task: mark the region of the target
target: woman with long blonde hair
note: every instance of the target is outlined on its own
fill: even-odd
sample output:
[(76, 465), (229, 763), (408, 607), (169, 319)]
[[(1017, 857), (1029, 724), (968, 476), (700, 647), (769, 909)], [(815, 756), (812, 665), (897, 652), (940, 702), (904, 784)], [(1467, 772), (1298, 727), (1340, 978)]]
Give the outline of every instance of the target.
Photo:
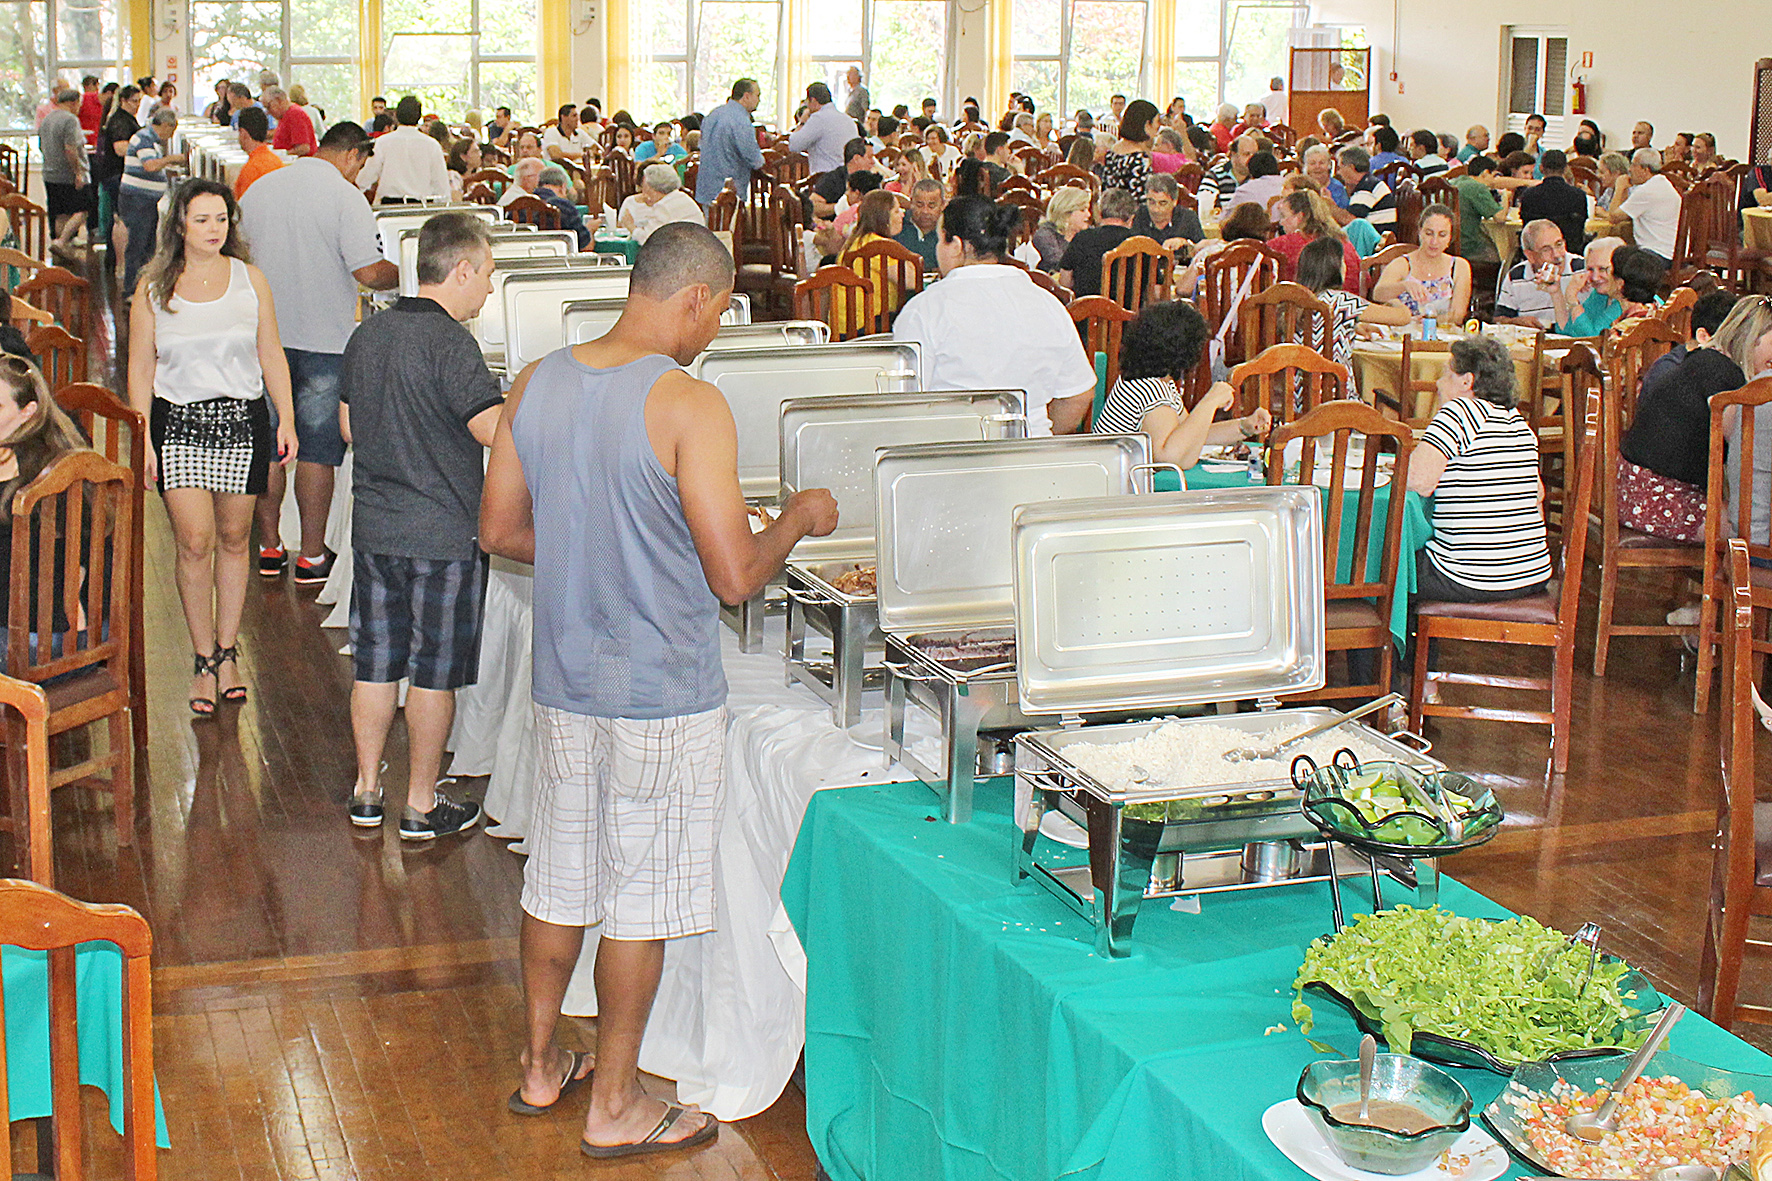
[(189, 708), (200, 716), (214, 715), (217, 700), (242, 703), (248, 694), (238, 671), (237, 635), (251, 569), (250, 538), (257, 495), (265, 490), (271, 462), (294, 463), (297, 447), (290, 378), (277, 327), (271, 292), (263, 274), (248, 262), (233, 194), (225, 185), (194, 178), (177, 187), (159, 227), (159, 247), (131, 301), (128, 382), (129, 401), (149, 422), (145, 484), (160, 489), (177, 546), (176, 579), (194, 652)]
[(920, 181), (933, 179), (922, 149), (913, 146), (904, 149), (895, 163), (896, 178), (883, 187), (888, 191), (909, 196)]

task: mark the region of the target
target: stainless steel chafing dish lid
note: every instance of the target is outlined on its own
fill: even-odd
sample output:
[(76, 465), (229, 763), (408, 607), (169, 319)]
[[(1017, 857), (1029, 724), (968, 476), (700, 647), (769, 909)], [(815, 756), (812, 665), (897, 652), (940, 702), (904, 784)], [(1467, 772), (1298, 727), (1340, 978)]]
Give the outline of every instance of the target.
[(1324, 576), (1320, 493), (1313, 487), (1260, 487), (1028, 505), (1016, 512), (1012, 547), (1019, 700), (1025, 712), (1049, 713), (1136, 709), (1274, 696), (1320, 688), (1325, 682)]
[(918, 381), (921, 351), (916, 343), (887, 340), (757, 349), (720, 349), (717, 344), (699, 356), (689, 367), (691, 374), (718, 387), (726, 398), (736, 421), (738, 440), (738, 467), (742, 490), (747, 497), (774, 496), (780, 486), (779, 421), (782, 404), (790, 399), (834, 395), (867, 395), (910, 391)]
[(795, 562), (814, 562), (840, 558), (864, 559), (872, 565), (875, 551), (875, 457), (879, 448), (924, 443), (972, 441), (1025, 437), (1024, 394), (1018, 390), (1004, 390), (798, 398), (782, 403), (780, 425), (781, 494), (784, 498), (803, 488), (829, 488), (839, 507), (839, 525), (829, 536), (803, 539), (790, 555)]
[(1052, 500), (1131, 495), (1138, 471), (1149, 466), (1150, 442), (1145, 434), (1128, 435), (1081, 435), (989, 442), (921, 444), (881, 450), (875, 468), (878, 589), (881, 630), (900, 633), (941, 631), (1007, 625), (1013, 620), (1011, 527), (1017, 506)]

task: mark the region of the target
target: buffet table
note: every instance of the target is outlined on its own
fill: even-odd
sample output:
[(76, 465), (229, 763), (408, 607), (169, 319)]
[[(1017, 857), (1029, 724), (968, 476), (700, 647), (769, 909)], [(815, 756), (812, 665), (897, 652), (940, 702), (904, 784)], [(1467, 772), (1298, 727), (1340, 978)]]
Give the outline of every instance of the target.
[[(53, 1115), (48, 1014), (48, 954), (7, 945), (0, 953), (5, 1002), (5, 1061), (11, 1120), (34, 1119)], [(97, 942), (81, 944), (76, 951), (76, 988), (79, 1031), (79, 1079), (82, 1085), (97, 1086), (108, 1098), (111, 1124), (121, 1133), (123, 1126), (123, 1108), (127, 1095), (123, 1073), (122, 956), (114, 944)], [(155, 1093), (156, 1143), (163, 1148), (170, 1146), (157, 1085)]]
[[(1142, 1178), (1198, 1176), (1197, 1162), (1211, 1161), (1213, 1181), (1293, 1181), (1303, 1175), (1263, 1134), (1261, 1113), (1291, 1095), (1301, 1069), (1321, 1055), (1291, 1021), (1291, 984), (1307, 943), (1331, 929), (1327, 886), (1303, 885), (1203, 897), (1197, 914), (1148, 904), (1137, 922), (1131, 958), (1110, 961), (1093, 954), (1089, 926), (1035, 885), (1010, 886), (1009, 790), (980, 791), (971, 825), (935, 824), (936, 796), (911, 782), (814, 795), (782, 886), (782, 897), (807, 956), (806, 1074), (808, 1132), (824, 1169), (837, 1181), (952, 1178)], [(1715, 1065), (1772, 1074), (1772, 1059), (1693, 1014), (1673, 1031), (1673, 1052)], [(1350, 1018), (1318, 1002), (1312, 1039), (1348, 1058), (1359, 1038)], [(1506, 910), (1442, 877), (1440, 903), (1461, 915), (1505, 917)], [(1455, 1071), (1479, 1106), (1493, 1099), (1505, 1081), (1499, 1074)], [(1367, 890), (1357, 879), (1345, 889), (1355, 911)], [(1407, 890), (1387, 882), (1386, 903), (1409, 899)], [(1507, 1176), (1535, 1175), (1516, 1166)]]

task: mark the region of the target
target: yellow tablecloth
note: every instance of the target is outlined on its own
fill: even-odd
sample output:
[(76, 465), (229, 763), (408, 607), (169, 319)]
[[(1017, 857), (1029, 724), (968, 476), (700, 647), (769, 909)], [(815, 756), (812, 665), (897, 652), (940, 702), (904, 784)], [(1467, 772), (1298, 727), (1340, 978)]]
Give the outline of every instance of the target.
[[(1354, 379), (1362, 400), (1374, 403), (1373, 390), (1382, 389), (1395, 393), (1400, 385), (1401, 340), (1357, 341), (1352, 354)], [(1444, 368), (1448, 354), (1446, 348), (1457, 335), (1442, 332), (1438, 350), (1411, 353), (1411, 364), (1415, 380), (1436, 380)], [(1533, 346), (1529, 337), (1510, 344), (1510, 353), (1515, 363), (1517, 387), (1523, 400), (1537, 378), (1532, 374)], [(1554, 367), (1567, 352), (1570, 342), (1567, 337), (1547, 336), (1544, 358), (1544, 373), (1554, 372)]]
[(1743, 211), (1744, 233), (1744, 244), (1751, 249), (1766, 252), (1772, 252), (1772, 208), (1750, 208)]
[[(1517, 251), (1522, 222), (1517, 210), (1510, 208), (1506, 221), (1485, 220), (1484, 225), (1503, 262), (1513, 258)], [(1603, 218), (1595, 217), (1588, 220), (1585, 229), (1589, 239), (1612, 233), (1612, 223)], [(1616, 235), (1628, 242), (1633, 240), (1629, 221), (1623, 223), (1623, 230)]]

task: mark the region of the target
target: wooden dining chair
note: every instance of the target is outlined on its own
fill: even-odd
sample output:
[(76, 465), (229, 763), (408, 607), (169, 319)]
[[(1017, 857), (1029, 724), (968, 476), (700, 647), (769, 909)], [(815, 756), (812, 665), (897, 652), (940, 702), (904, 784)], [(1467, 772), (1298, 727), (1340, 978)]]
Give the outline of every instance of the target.
[(70, 334), (83, 339), (88, 338), (92, 327), (91, 286), (87, 280), (60, 266), (48, 266), (38, 270), (14, 289), (16, 293), (35, 305), (49, 311)]
[(46, 262), (49, 258), (49, 243), (51, 236), (47, 211), (20, 192), (0, 196), (0, 208), (6, 211), (10, 229), (19, 250), (31, 258)]
[[(52, 1109), (54, 1177), (72, 1179), (88, 1178), (81, 1089), (80, 1011), (93, 1002), (78, 986), (76, 958), (78, 944), (113, 943), (121, 954), (121, 1037), (124, 1176), (131, 1181), (152, 1181), (157, 1176), (150, 927), (138, 912), (124, 905), (83, 903), (35, 881), (0, 879), (0, 944), (47, 953), (49, 1068)], [(6, 1072), (21, 1065), (0, 1059), (0, 1125), (10, 1129), (12, 1113), (7, 1099)], [(0, 987), (0, 1011), (9, 999), (22, 1010), (30, 1005), (29, 997), (5, 998)]]
[[(1586, 425), (1577, 418), (1587, 405), (1590, 393), (1599, 393), (1604, 379), (1592, 348), (1576, 342), (1553, 367), (1546, 365), (1534, 399), (1521, 408), (1539, 441), (1541, 478), (1545, 480), (1547, 524), (1558, 537), (1571, 525), (1564, 508), (1575, 467), (1577, 447)], [(1543, 333), (1535, 340), (1535, 361), (1542, 365)]]
[(118, 845), (133, 843), (135, 818), (129, 653), (133, 621), (139, 613), (130, 598), (142, 591), (131, 570), (134, 509), (130, 472), (93, 451), (81, 450), (58, 457), (15, 497), (6, 675), (44, 686), (50, 708), (48, 727), (51, 737), (102, 722), (109, 724), (106, 752), (50, 772), (50, 789), (105, 776), (113, 796)]
[(1063, 305), (1067, 307), (1072, 303), (1075, 297), (1072, 290), (1059, 284), (1050, 273), (1034, 268), (1026, 268), (1030, 278), (1035, 284), (1053, 295)]
[(813, 275), (795, 284), (793, 297), (794, 317), (803, 320), (820, 320), (831, 326), (831, 341), (837, 342), (863, 335), (868, 331), (873, 295), (873, 285), (845, 265), (830, 264), (819, 268)]
[(28, 193), (28, 171), (20, 167), (20, 151), (11, 144), (0, 144), (0, 173), (22, 193)]
[(1383, 375), (1375, 380), (1368, 370), (1369, 393), (1374, 404), (1390, 412), (1417, 431), (1425, 428), (1437, 408), (1437, 369), (1431, 374), (1417, 375), (1417, 362), (1423, 354), (1435, 355), (1439, 361), (1439, 368), (1443, 368), (1450, 349), (1450, 340), (1422, 340), (1413, 336), (1404, 336), (1401, 342), (1397, 371), (1393, 379)]
[(36, 326), (26, 333), (26, 343), (38, 359), (41, 370), (52, 391), (67, 385), (86, 381), (86, 341), (72, 335), (58, 324)]
[[(1376, 697), (1390, 692), (1394, 642), (1390, 626), (1404, 528), (1408, 471), (1415, 442), (1413, 431), (1359, 402), (1339, 401), (1323, 404), (1290, 423), (1277, 427), (1269, 437), (1268, 481), (1271, 486), (1286, 483), (1283, 458), (1288, 444), (1297, 438), (1302, 444), (1296, 481), (1301, 487), (1313, 485), (1319, 448), (1328, 453), (1331, 462), (1324, 517), (1325, 623), (1327, 652), (1377, 650), (1377, 681), (1367, 684), (1346, 684), (1285, 697), (1289, 701)], [(1355, 435), (1363, 442), (1357, 488), (1349, 488), (1349, 456)], [(1394, 454), (1395, 467), (1387, 488), (1379, 488), (1377, 464), (1381, 452)]]
[(583, 180), (587, 208), (594, 214), (607, 207), (619, 209), (619, 197), (618, 188), (613, 172), (606, 166), (600, 165), (584, 169)]
[(11, 301), (11, 323), (24, 334), (34, 327), (40, 325), (50, 325), (55, 323), (55, 317), (46, 310), (38, 308), (15, 296)]
[(505, 206), (506, 217), (512, 222), (533, 225), (542, 230), (559, 230), (561, 226), (561, 212), (547, 201), (525, 194), (514, 199)]
[(0, 246), (0, 266), (15, 273), (12, 283), (19, 282), (40, 270), (52, 265), (41, 259), (33, 257), (11, 247)]
[(606, 149), (603, 164), (611, 169), (615, 179), (618, 199), (614, 206), (619, 209), (621, 201), (637, 193), (639, 189), (639, 169), (630, 152), (612, 144)]
[[(1752, 521), (1757, 507), (1754, 489), (1755, 456), (1772, 446), (1772, 439), (1757, 433), (1757, 409), (1772, 404), (1772, 377), (1761, 377), (1736, 390), (1722, 392), (1710, 397), (1710, 448), (1706, 494), (1706, 516), (1694, 710), (1701, 715), (1707, 711), (1719, 640), (1718, 623), (1719, 605), (1727, 602), (1730, 594), (1726, 544), (1731, 536), (1745, 539), (1754, 584), (1772, 587), (1772, 572), (1753, 565), (1772, 563), (1772, 545), (1753, 541)], [(1749, 490), (1738, 496), (1734, 514), (1730, 515), (1725, 492), (1730, 466), (1734, 468), (1738, 488)], [(1735, 422), (1735, 437), (1725, 428)]]
[(476, 182), (465, 186), (462, 195), (462, 199), (465, 203), (491, 206), (496, 205), (498, 194), (489, 186), (481, 182)]
[[(1279, 281), (1283, 258), (1264, 243), (1252, 240), (1237, 240), (1210, 256), (1201, 269), (1198, 284), (1200, 310), (1206, 319), (1209, 332), (1217, 334), (1229, 319), (1239, 314), (1238, 305), (1242, 299), (1265, 290)], [(1233, 364), (1244, 360), (1241, 337), (1234, 325), (1226, 334), (1226, 362)]]
[(1684, 628), (1666, 623), (1616, 624), (1614, 618), (1620, 572), (1625, 569), (1688, 570), (1696, 576), (1705, 568), (1702, 546), (1673, 541), (1628, 529), (1620, 524), (1616, 473), (1622, 439), (1633, 421), (1643, 373), (1660, 357), (1681, 342), (1666, 325), (1648, 317), (1603, 344), (1605, 377), (1600, 439), (1603, 450), (1598, 462), (1599, 518), (1589, 525), (1599, 533), (1597, 557), (1601, 572), (1593, 668), (1595, 677), (1604, 677), (1612, 636), (1678, 636)]
[(1159, 243), (1148, 237), (1133, 235), (1108, 252), (1102, 257), (1102, 294), (1135, 314), (1147, 304), (1168, 298), (1174, 256)]
[(1461, 217), (1460, 196), (1458, 188), (1441, 176), (1435, 175), (1420, 180), (1416, 187), (1425, 209), (1425, 205), (1438, 203), (1447, 206), (1451, 212), (1452, 233), (1447, 253), (1454, 255), (1461, 255)]
[[(1569, 757), (1575, 633), (1577, 627), (1587, 530), (1569, 529), (1561, 541), (1560, 582), (1554, 577), (1544, 593), (1527, 598), (1475, 604), (1420, 600), (1415, 606), (1414, 671), (1410, 686), (1410, 729), (1419, 735), (1424, 716), (1550, 725), (1551, 731), (1551, 768), (1554, 774), (1566, 773)], [(1429, 652), (1435, 640), (1547, 648), (1553, 653), (1550, 679), (1510, 675), (1446, 672), (1429, 669)], [(1448, 704), (1439, 699), (1438, 687), (1450, 684), (1551, 693), (1549, 711)], [(1591, 395), (1583, 418), (1587, 421), (1570, 500), (1571, 520), (1582, 520), (1591, 505), (1596, 464), (1600, 457), (1598, 399)]]
[(1399, 241), (1386, 246), (1370, 257), (1362, 260), (1359, 284), (1360, 289), (1359, 293), (1363, 298), (1372, 299), (1371, 292), (1376, 286), (1385, 269), (1396, 259), (1405, 257), (1416, 248), (1412, 243)]
[[(801, 270), (801, 232), (803, 224), (803, 205), (786, 185), (777, 184), (772, 187), (762, 230), (764, 248), (762, 261), (751, 261), (747, 258), (749, 238), (740, 238), (735, 288), (751, 296), (755, 304), (761, 304), (771, 315), (782, 317), (791, 313), (795, 289)], [(733, 226), (742, 228), (744, 218), (735, 216)]]
[(1106, 359), (1106, 376), (1102, 392), (1111, 390), (1118, 378), (1121, 343), (1125, 325), (1136, 319), (1136, 314), (1104, 296), (1085, 296), (1074, 299), (1066, 309), (1078, 327), (1086, 354), (1092, 362), (1096, 354), (1104, 354)]
[(505, 170), (497, 168), (483, 168), (466, 174), (462, 178), (463, 187), (482, 182), (487, 185), (497, 194), (501, 194), (512, 182), (511, 178)]
[(865, 332), (874, 334), (889, 332), (898, 311), (908, 299), (921, 292), (924, 284), (923, 256), (894, 240), (881, 238), (864, 246), (850, 255), (847, 265), (869, 282), (873, 289), (873, 306)]
[(1327, 305), (1302, 285), (1288, 281), (1276, 283), (1265, 290), (1246, 297), (1241, 306), (1239, 326), (1243, 337), (1243, 356), (1255, 357), (1268, 347), (1279, 344), (1301, 344), (1309, 346), (1313, 340), (1328, 342), (1333, 339), (1333, 317)]
[(1189, 204), (1193, 204), (1205, 171), (1197, 162), (1185, 159), (1177, 168), (1174, 175), (1178, 183), (1188, 194)]
[(1654, 312), (1654, 317), (1669, 327), (1682, 342), (1691, 339), (1693, 310), (1698, 298), (1698, 293), (1693, 287), (1683, 285), (1674, 289), (1664, 303)]
[(1772, 1006), (1744, 1004), (1738, 999), (1745, 952), (1772, 948), (1772, 941), (1749, 939), (1751, 919), (1772, 915), (1772, 806), (1756, 801), (1756, 746), (1761, 726), (1756, 689), (1760, 662), (1755, 613), (1772, 605), (1767, 589), (1753, 579), (1747, 542), (1736, 537), (1727, 541), (1724, 566), (1728, 588), (1722, 630), (1725, 716), (1720, 731), (1720, 781), (1709, 896), (1702, 940), (1697, 1008), (1707, 1019), (1729, 1031), (1738, 1020), (1772, 1025)]
[(1351, 385), (1347, 368), (1302, 345), (1282, 344), (1269, 348), (1256, 357), (1233, 368), (1228, 379), (1238, 395), (1233, 415), (1246, 416), (1262, 405), (1267, 407), (1276, 425), (1287, 424), (1329, 402), (1348, 398)]
[(54, 874), (49, 777), (48, 701), (41, 686), (0, 674), (0, 707), (5, 707), (4, 725), (0, 729), (6, 736), (4, 751), (9, 813), (0, 819), (0, 831), (13, 833), (13, 866), (41, 885), (54, 886)]
[[(144, 471), (148, 429), (143, 415), (103, 386), (91, 383), (74, 383), (55, 391), (55, 399), (83, 431), (94, 450), (111, 462), (126, 468), (134, 477), (130, 483), (133, 514), (131, 572), (132, 586), (142, 587), (145, 553)], [(144, 595), (131, 594), (132, 614), (129, 657), (132, 732), (136, 751), (133, 767), (136, 790), (145, 795), (149, 788), (147, 688), (145, 657)]]

